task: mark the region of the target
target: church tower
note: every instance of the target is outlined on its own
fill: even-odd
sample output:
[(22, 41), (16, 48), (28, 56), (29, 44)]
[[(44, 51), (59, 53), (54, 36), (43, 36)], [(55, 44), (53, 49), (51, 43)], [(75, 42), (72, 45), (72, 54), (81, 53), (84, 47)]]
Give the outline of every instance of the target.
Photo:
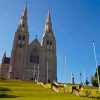
[(48, 11), (48, 15), (47, 16), (45, 25), (44, 32), (42, 40), (42, 45), (44, 53), (43, 54), (45, 60), (44, 61), (44, 69), (43, 67), (45, 74), (44, 72), (44, 76), (46, 76), (46, 82), (50, 81), (51, 83), (53, 80), (57, 81), (57, 66), (56, 62), (57, 64), (56, 59), (57, 61), (56, 56), (56, 41), (53, 31), (52, 27), (52, 23), (51, 18), (50, 11)]
[(25, 73), (26, 58), (27, 56), (27, 49), (29, 42), (29, 34), (28, 30), (27, 15), (27, 5), (24, 9), (23, 13), (21, 18), (17, 29), (15, 33), (14, 41), (13, 42), (13, 46), (11, 54), (11, 61), (10, 61), (12, 68), (12, 78), (23, 79), (24, 79)]

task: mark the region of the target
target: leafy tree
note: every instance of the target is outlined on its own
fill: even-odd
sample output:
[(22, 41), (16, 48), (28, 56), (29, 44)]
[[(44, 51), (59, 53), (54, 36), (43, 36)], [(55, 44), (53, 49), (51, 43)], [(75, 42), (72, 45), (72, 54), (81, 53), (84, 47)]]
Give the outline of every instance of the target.
[[(91, 81), (92, 85), (98, 87), (98, 80), (97, 75), (97, 71), (96, 71), (94, 76), (91, 77)], [(98, 69), (99, 79), (100, 81), (100, 66), (99, 64)]]
[(90, 82), (89, 83), (88, 78), (86, 78), (85, 84), (88, 86)]

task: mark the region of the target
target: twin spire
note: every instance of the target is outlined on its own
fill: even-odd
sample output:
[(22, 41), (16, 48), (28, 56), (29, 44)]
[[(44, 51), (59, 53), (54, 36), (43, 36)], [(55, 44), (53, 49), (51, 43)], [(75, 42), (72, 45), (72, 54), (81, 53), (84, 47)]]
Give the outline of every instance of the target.
[(50, 10), (48, 10), (48, 14), (46, 20), (45, 26), (44, 33), (53, 33), (52, 28), (52, 24), (51, 19)]
[(27, 19), (27, 5), (24, 9), (22, 16), (19, 23), (17, 31), (21, 31), (28, 32), (28, 28)]
[[(27, 5), (24, 9), (21, 19), (19, 23), (17, 31), (21, 31), (20, 32), (24, 30), (24, 32), (28, 32), (28, 28), (27, 19)], [(54, 37), (54, 36), (52, 28), (52, 23), (51, 19), (50, 10), (48, 10), (48, 14), (46, 20), (44, 31), (43, 37), (44, 36), (50, 34), (48, 35), (52, 34), (50, 35)]]
[(46, 18), (46, 21), (44, 31), (43, 37), (46, 37), (44, 36), (55, 38), (55, 37), (53, 33), (52, 27), (52, 23), (51, 19), (50, 10), (48, 10), (48, 14)]

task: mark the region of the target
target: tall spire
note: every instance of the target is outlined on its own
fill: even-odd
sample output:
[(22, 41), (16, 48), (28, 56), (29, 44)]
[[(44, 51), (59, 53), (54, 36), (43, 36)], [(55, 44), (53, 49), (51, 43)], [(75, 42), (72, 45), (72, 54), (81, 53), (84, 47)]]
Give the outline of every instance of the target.
[(5, 50), (3, 57), (6, 57), (6, 52)]
[(48, 14), (46, 18), (46, 21), (44, 31), (44, 35), (48, 35), (46, 34), (51, 35), (54, 37), (53, 31), (52, 28), (52, 23), (51, 19), (50, 10), (48, 10)]
[(26, 5), (23, 12), (22, 16), (19, 23), (17, 31), (23, 31), (28, 32), (27, 17), (27, 5)]
[(6, 57), (6, 51), (5, 51), (3, 56), (2, 58), (2, 62), (3, 64)]
[(51, 20), (50, 10), (48, 10), (48, 14), (46, 20), (46, 24), (51, 25), (52, 25)]

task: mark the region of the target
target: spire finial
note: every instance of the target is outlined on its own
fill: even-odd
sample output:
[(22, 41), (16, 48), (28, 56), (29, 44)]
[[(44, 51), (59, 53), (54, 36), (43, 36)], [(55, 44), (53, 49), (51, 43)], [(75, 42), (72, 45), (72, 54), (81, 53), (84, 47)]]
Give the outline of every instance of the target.
[(48, 9), (48, 12), (46, 20), (46, 24), (50, 23), (51, 25), (51, 20), (50, 9)]
[(27, 5), (27, 0), (26, 1), (26, 7)]
[[(24, 31), (28, 32), (27, 17), (27, 2), (26, 5), (24, 8), (24, 10), (21, 18), (18, 26), (17, 31), (23, 31), (24, 28)], [(23, 29), (22, 30), (22, 28), (23, 28)]]
[(48, 14), (50, 17), (50, 9), (48, 9)]
[(6, 51), (5, 49), (4, 55), (6, 58)]
[(24, 9), (23, 16), (27, 15), (27, 3)]
[(34, 36), (37, 38), (37, 35)]
[(27, 0), (26, 1), (26, 5), (25, 6), (27, 10)]

